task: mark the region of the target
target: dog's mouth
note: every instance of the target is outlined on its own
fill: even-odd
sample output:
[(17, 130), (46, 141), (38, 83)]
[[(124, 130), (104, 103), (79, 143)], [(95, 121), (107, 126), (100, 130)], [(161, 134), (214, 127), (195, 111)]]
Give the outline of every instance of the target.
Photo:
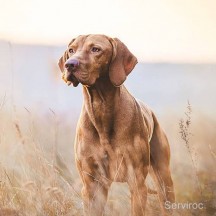
[(71, 75), (68, 80), (67, 83), (69, 85), (72, 83), (74, 87), (77, 87), (79, 83), (78, 79), (73, 75)]
[(72, 84), (74, 87), (77, 87), (79, 83), (79, 81), (75, 76), (74, 74), (69, 72), (70, 73), (66, 72), (68, 73), (62, 75), (64, 76), (62, 77), (65, 82), (66, 82), (68, 86)]
[(89, 85), (90, 75), (89, 71), (80, 69), (76, 69), (78, 70), (65, 70), (65, 72), (64, 72), (62, 77), (65, 82), (66, 82), (68, 86), (72, 84), (75, 88), (76, 87), (79, 85), (80, 82), (82, 85)]

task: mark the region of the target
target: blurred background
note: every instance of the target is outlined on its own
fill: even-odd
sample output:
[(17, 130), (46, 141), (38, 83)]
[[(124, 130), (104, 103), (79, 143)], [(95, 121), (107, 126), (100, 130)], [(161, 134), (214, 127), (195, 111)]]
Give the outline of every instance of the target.
[[(80, 84), (77, 88), (65, 85), (61, 78), (61, 74), (58, 68), (57, 63), (71, 39), (82, 34), (104, 34), (118, 38), (125, 43), (134, 55), (138, 58), (139, 62), (124, 84), (134, 96), (142, 100), (153, 109), (166, 132), (170, 141), (172, 154), (171, 165), (178, 202), (205, 202), (205, 210), (178, 210), (176, 215), (216, 215), (216, 183), (215, 179), (216, 175), (214, 166), (216, 158), (216, 52), (216, 2), (212, 0), (205, 1), (201, 0), (133, 0), (112, 0), (108, 1), (94, 0), (64, 0), (60, 1), (50, 0), (12, 0), (6, 1), (0, 0), (0, 179), (0, 216), (2, 211), (5, 215), (11, 213), (25, 215), (81, 215), (82, 203), (80, 196), (81, 185), (74, 163), (73, 141), (77, 122), (82, 104), (82, 88)], [(111, 190), (106, 211), (106, 215), (128, 215), (129, 208), (129, 194), (126, 185), (119, 185)], [(156, 198), (151, 195), (148, 202), (148, 215), (158, 215), (159, 208), (155, 207)], [(35, 196), (40, 198), (36, 205)], [(187, 138), (182, 136), (184, 130)]]

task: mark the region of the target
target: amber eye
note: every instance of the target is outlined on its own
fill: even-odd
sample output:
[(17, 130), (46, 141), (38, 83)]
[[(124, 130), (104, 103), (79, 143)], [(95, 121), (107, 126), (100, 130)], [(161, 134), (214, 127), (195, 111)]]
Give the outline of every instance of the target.
[(98, 52), (102, 49), (96, 47), (92, 47), (91, 51), (94, 52)]
[(75, 51), (71, 48), (67, 51), (69, 51), (69, 53), (75, 53)]

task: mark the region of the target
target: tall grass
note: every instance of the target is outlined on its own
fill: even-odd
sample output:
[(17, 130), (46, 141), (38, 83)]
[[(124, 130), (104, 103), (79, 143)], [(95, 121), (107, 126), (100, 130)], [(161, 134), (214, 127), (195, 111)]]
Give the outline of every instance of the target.
[[(7, 107), (3, 105), (0, 110), (0, 215), (8, 216), (12, 215), (37, 216), (65, 216), (82, 215), (82, 199), (80, 195), (81, 187), (81, 183), (74, 164), (73, 151), (73, 141), (75, 128), (71, 124), (64, 121), (60, 114), (51, 109), (47, 109), (47, 113), (42, 115), (28, 108), (13, 109), (13, 116)], [(187, 124), (188, 117), (186, 114), (181, 124), (183, 130), (189, 129), (188, 136), (192, 132), (193, 134), (188, 141), (187, 145), (181, 145), (186, 141), (179, 136), (178, 116), (173, 116), (172, 119), (166, 118), (166, 121), (161, 121), (165, 126), (166, 130), (171, 141), (172, 155), (172, 172), (174, 180), (177, 197), (177, 202), (205, 202), (205, 209), (201, 211), (193, 210), (180, 210), (176, 211), (176, 215), (214, 215), (216, 209), (215, 205), (216, 183), (215, 179), (216, 175), (215, 170), (212, 164), (215, 163), (215, 145), (216, 137), (212, 131), (216, 127), (216, 123), (208, 119), (211, 127), (203, 127), (204, 122), (207, 122), (205, 118), (197, 120), (191, 117)], [(106, 209), (106, 215), (119, 216), (125, 216), (129, 215), (130, 209), (130, 194), (126, 184), (113, 184), (110, 191)], [(160, 215), (160, 209), (157, 198), (154, 194), (148, 194), (147, 207), (147, 216)], [(202, 194), (194, 187), (189, 187), (194, 185), (193, 179), (197, 177), (202, 189)], [(196, 145), (196, 158), (197, 162), (191, 163), (191, 156), (195, 150), (191, 148), (191, 144)], [(177, 127), (170, 127), (167, 122), (174, 122)], [(151, 179), (148, 179), (148, 184), (152, 187)], [(204, 147), (202, 142), (207, 142), (209, 143)], [(203, 124), (197, 124), (198, 121)]]
[(183, 119), (182, 117), (179, 122), (179, 127), (182, 140), (183, 140), (189, 154), (194, 170), (195, 175), (196, 177), (196, 181), (200, 194), (201, 197), (202, 195), (202, 188), (199, 179), (198, 175), (197, 158), (197, 152), (195, 147), (193, 143), (191, 142), (190, 141), (191, 136), (193, 136), (192, 132), (191, 132), (192, 114), (192, 107), (189, 101), (188, 100), (187, 109), (184, 114), (185, 115)]
[[(80, 195), (74, 187), (77, 183), (70, 171), (68, 165), (62, 157), (53, 146), (55, 147), (57, 138), (55, 133), (57, 133), (55, 125), (45, 125), (43, 121), (35, 123), (35, 119), (29, 110), (27, 110), (28, 114), (26, 116), (18, 117), (16, 120), (10, 119), (6, 116), (1, 115), (1, 126), (0, 124), (1, 150), (0, 177), (0, 215), (56, 215), (81, 215), (81, 200)], [(25, 118), (28, 118), (27, 125), (20, 121)], [(43, 130), (47, 130), (47, 134), (42, 133), (40, 138), (40, 134)], [(7, 125), (2, 122), (10, 123)], [(54, 134), (52, 134), (52, 130), (54, 130)]]

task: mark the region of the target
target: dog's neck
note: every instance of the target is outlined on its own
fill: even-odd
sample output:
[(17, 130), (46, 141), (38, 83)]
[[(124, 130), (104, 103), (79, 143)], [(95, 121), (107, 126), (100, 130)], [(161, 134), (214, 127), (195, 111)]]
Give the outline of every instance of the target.
[(115, 96), (120, 89), (119, 87), (115, 87), (108, 78), (100, 78), (102, 79), (98, 79), (94, 85), (89, 87), (85, 86), (84, 87), (84, 94), (87, 93), (88, 93), (89, 97), (88, 98), (84, 98), (84, 100), (88, 99), (88, 103), (90, 98), (91, 98), (91, 102), (94, 103), (94, 102), (98, 103), (98, 102), (102, 103), (106, 103), (107, 102), (112, 103), (112, 101), (115, 97)]
[(114, 122), (116, 111), (118, 108), (118, 104), (121, 90), (122, 86), (120, 87), (116, 87), (111, 83), (109, 79), (98, 79), (94, 85), (95, 86), (88, 87), (83, 85), (84, 103), (84, 107), (87, 112), (88, 115), (90, 120), (98, 132), (98, 134), (102, 134), (106, 136), (111, 133)]

